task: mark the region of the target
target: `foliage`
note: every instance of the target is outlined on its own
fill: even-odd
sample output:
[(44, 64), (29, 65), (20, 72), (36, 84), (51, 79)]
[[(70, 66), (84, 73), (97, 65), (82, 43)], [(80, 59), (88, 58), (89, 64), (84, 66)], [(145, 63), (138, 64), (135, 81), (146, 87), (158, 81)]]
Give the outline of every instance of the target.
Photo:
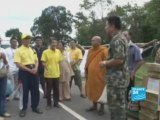
[(160, 9), (159, 4), (160, 6), (160, 0), (151, 0), (150, 2), (146, 3), (144, 7), (145, 7), (147, 14), (146, 20), (148, 21), (148, 25), (149, 23), (152, 29), (151, 32), (152, 32), (152, 36), (155, 38), (160, 38), (160, 28), (159, 30), (160, 26)]
[(81, 8), (88, 11), (88, 9), (90, 13), (95, 12), (95, 10), (92, 9), (96, 9), (96, 13), (98, 11), (99, 11), (101, 16), (102, 21), (104, 18), (104, 14), (106, 10), (110, 10), (111, 7), (113, 2), (112, 0), (83, 0), (83, 3), (81, 4), (80, 5)]
[[(78, 12), (75, 17), (75, 27), (77, 31), (76, 34), (76, 36), (80, 44), (85, 45), (90, 45), (90, 41), (92, 37), (96, 35), (101, 36), (105, 44), (106, 40), (105, 33), (105, 24), (106, 20), (105, 19), (104, 14), (107, 8), (108, 10), (112, 4), (112, 0), (83, 0), (83, 3), (81, 4), (80, 5), (81, 8), (90, 13), (88, 14), (90, 15), (86, 16), (81, 12)], [(97, 18), (97, 11), (93, 10), (95, 9), (98, 10), (95, 8), (100, 8), (100, 12), (101, 18)]]
[(21, 36), (22, 32), (20, 32), (18, 28), (12, 28), (8, 30), (7, 30), (5, 34), (6, 37), (13, 37), (17, 38), (19, 45), (21, 44)]
[(59, 40), (65, 40), (70, 38), (69, 34), (72, 32), (73, 15), (69, 12), (71, 11), (66, 10), (66, 8), (61, 6), (55, 7), (56, 6), (51, 6), (43, 10), (41, 16), (36, 18), (34, 21), (34, 23), (31, 29), (32, 33), (34, 36), (39, 35), (39, 34), (43, 36), (47, 43), (48, 40), (51, 36), (54, 37)]
[[(147, 42), (153, 39), (160, 38), (160, 21), (160, 9), (159, 4), (160, 6), (160, 1), (158, 0), (152, 0), (147, 3), (143, 6), (141, 7), (136, 4), (133, 5), (129, 4), (129, 3), (123, 6), (119, 6), (117, 5), (111, 9), (109, 9), (113, 4), (112, 0), (111, 1), (101, 0), (83, 0), (83, 4), (79, 5), (84, 9), (89, 10), (90, 14), (84, 17), (88, 19), (83, 20), (79, 20), (79, 22), (76, 22), (77, 38), (83, 45), (87, 44), (88, 46), (89, 42), (85, 40), (90, 40), (92, 36), (96, 35), (100, 35), (104, 40), (106, 38), (105, 35), (104, 29), (105, 25), (105, 18), (112, 15), (116, 15), (120, 16), (122, 20), (123, 30), (130, 30), (132, 33), (132, 40), (135, 42)], [(93, 8), (94, 8), (99, 5), (97, 4), (101, 5), (101, 4), (106, 6), (101, 6), (101, 7), (106, 9), (102, 9), (102, 18), (100, 19), (96, 18), (96, 11), (93, 11), (92, 7)], [(108, 12), (105, 17), (103, 13), (107, 8)]]
[(81, 14), (79, 13), (78, 12), (76, 16), (77, 20), (75, 20), (75, 27), (77, 31), (76, 34), (77, 40), (78, 40), (80, 44), (85, 45), (90, 45), (91, 43), (91, 38), (96, 35), (101, 36), (104, 42), (106, 42), (105, 39), (105, 30), (104, 28), (105, 24), (105, 20), (102, 21), (101, 19), (95, 19), (94, 15), (93, 17), (92, 15), (92, 21), (87, 20), (87, 16), (86, 18), (81, 12)]
[(130, 30), (132, 33), (132, 40), (135, 42), (147, 42), (151, 40), (157, 38), (157, 40), (160, 36), (160, 13), (160, 9), (159, 4), (160, 6), (160, 0), (150, 0), (150, 1), (146, 3), (141, 7), (136, 4), (129, 4), (129, 3), (123, 6), (119, 6), (115, 4), (114, 3), (115, 0), (83, 0), (81, 5), (80, 3), (80, 6), (82, 11), (77, 13), (73, 18), (73, 16), (70, 12), (65, 9), (66, 8), (61, 6), (55, 7), (56, 6), (51, 6), (42, 11), (42, 12), (41, 16), (36, 18), (34, 21), (33, 27), (31, 29), (33, 35), (35, 36), (41, 34), (47, 41), (51, 35), (58, 39), (63, 40), (70, 39), (70, 36), (69, 36), (72, 31), (72, 24), (74, 21), (74, 25), (76, 30), (76, 38), (79, 42), (80, 44), (85, 45), (90, 45), (90, 41), (93, 36), (97, 35), (101, 36), (104, 42), (108, 44), (108, 39), (105, 35), (105, 29), (104, 31), (105, 26), (106, 18), (111, 15), (116, 15), (120, 16), (122, 20), (123, 30)]

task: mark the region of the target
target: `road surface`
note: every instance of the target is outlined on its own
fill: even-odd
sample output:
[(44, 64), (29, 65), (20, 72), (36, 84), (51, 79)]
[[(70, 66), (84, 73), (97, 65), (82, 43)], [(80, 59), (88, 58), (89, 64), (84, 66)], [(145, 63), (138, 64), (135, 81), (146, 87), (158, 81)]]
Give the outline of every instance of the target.
[[(18, 101), (15, 101), (15, 100), (7, 102), (7, 106), (8, 112), (12, 114), (12, 117), (7, 119), (8, 120), (110, 120), (110, 117), (109, 112), (107, 108), (107, 104), (105, 107), (105, 115), (101, 116), (98, 115), (96, 111), (94, 112), (86, 112), (85, 110), (90, 107), (91, 103), (86, 99), (80, 97), (78, 88), (75, 86), (73, 86), (72, 91), (72, 97), (71, 101), (67, 101), (63, 102), (60, 103), (61, 107), (62, 108), (54, 108), (54, 106), (51, 110), (47, 110), (45, 109), (46, 105), (46, 100), (43, 98), (41, 97), (43, 96), (41, 93), (40, 107), (43, 111), (44, 113), (40, 115), (37, 114), (32, 112), (31, 108), (30, 107), (30, 103), (28, 106), (26, 117), (22, 118), (19, 117)], [(131, 120), (130, 118), (129, 120)]]

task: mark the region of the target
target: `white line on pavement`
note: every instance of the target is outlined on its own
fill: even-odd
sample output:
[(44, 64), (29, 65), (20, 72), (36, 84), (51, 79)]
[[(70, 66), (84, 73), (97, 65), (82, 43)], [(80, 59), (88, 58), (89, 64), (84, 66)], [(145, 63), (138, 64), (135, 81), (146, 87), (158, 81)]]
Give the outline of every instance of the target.
[[(77, 113), (62, 103), (60, 102), (59, 101), (59, 105), (65, 110), (75, 117), (80, 120), (87, 120), (87, 119)], [(40, 87), (39, 89), (42, 94), (43, 94), (43, 91)]]
[(75, 117), (80, 120), (87, 120), (87, 119), (77, 113), (62, 103), (60, 101), (59, 105), (60, 104), (62, 108), (68, 112)]

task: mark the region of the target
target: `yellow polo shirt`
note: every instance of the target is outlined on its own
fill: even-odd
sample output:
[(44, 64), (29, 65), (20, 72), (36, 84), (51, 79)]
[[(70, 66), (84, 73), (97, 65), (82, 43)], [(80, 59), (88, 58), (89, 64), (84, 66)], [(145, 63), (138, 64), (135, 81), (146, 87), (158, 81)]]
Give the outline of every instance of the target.
[(45, 62), (46, 66), (44, 72), (44, 77), (47, 78), (59, 78), (60, 76), (60, 71), (59, 64), (62, 59), (62, 55), (60, 51), (58, 49), (54, 49), (56, 50), (54, 51), (49, 48), (43, 52), (41, 59), (41, 61)]
[(83, 57), (82, 52), (79, 48), (71, 49), (72, 48), (69, 49), (71, 61), (83, 60), (82, 59), (82, 55)]
[(14, 56), (14, 62), (16, 63), (20, 63), (24, 65), (35, 64), (37, 61), (38, 60), (36, 52), (30, 47), (27, 47), (23, 45), (22, 46), (16, 49)]

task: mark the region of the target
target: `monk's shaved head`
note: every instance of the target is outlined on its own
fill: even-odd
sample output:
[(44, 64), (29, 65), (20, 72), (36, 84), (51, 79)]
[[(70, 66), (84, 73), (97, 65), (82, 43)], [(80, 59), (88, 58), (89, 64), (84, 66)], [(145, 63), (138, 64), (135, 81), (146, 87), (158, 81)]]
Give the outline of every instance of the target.
[(91, 38), (93, 39), (91, 40), (95, 40), (101, 43), (102, 40), (100, 36), (95, 36)]
[(92, 42), (92, 46), (95, 47), (100, 46), (102, 41), (101, 37), (99, 36), (94, 36), (94, 38), (93, 36), (91, 40)]

